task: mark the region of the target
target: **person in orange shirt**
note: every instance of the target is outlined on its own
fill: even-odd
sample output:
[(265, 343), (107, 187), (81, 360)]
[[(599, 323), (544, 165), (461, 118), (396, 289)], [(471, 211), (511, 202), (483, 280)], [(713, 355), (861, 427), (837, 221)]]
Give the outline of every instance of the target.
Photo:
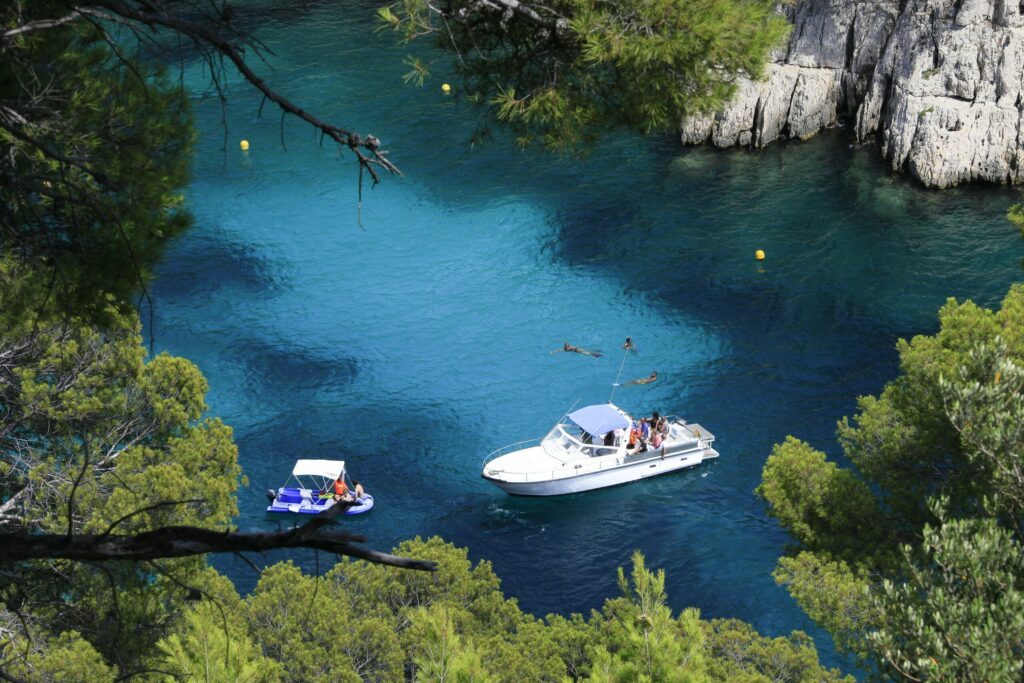
[(351, 502), (355, 500), (347, 485), (343, 477), (339, 477), (334, 484), (334, 492), (336, 500), (343, 500), (349, 502)]

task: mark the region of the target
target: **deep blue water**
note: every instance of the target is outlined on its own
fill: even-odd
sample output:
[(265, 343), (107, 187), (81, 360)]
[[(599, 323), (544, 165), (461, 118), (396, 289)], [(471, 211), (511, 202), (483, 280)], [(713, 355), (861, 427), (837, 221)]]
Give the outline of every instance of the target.
[[(241, 528), (269, 527), (263, 490), (283, 482), (298, 457), (339, 457), (376, 497), (378, 508), (350, 524), (383, 550), (408, 537), (439, 534), (493, 564), (507, 593), (533, 613), (588, 611), (616, 592), (615, 571), (636, 548), (667, 573), (671, 606), (698, 606), (707, 617), (738, 617), (775, 636), (799, 627), (815, 635), (825, 661), (839, 663), (828, 642), (769, 575), (788, 541), (753, 493), (771, 445), (794, 433), (835, 456), (834, 422), (896, 374), (896, 338), (935, 331), (937, 309), (949, 295), (995, 305), (1019, 274), (1023, 243), (1003, 217), (1015, 194), (997, 187), (928, 192), (886, 171), (873, 148), (851, 149), (842, 130), (757, 153), (680, 148), (671, 137), (615, 135), (582, 160), (519, 151), (500, 134), (487, 146), (467, 144), (480, 115), (468, 102), (439, 94), (445, 68), (422, 90), (402, 83), (404, 49), (373, 31), (372, 4), (314, 3), (306, 12), (243, 16), (275, 52), (270, 82), (314, 113), (381, 138), (405, 174), (365, 193), (361, 228), (356, 221), (356, 168), (351, 158), (317, 146), (309, 129), (289, 119), (282, 149), (279, 117), (235, 80), (230, 88), (226, 153), (219, 102), (199, 95), (205, 82), (198, 64), (190, 67), (200, 135), (188, 199), (197, 224), (168, 255), (155, 285), (157, 345), (196, 362), (210, 380), (209, 409), (234, 427), (249, 487), (239, 490)], [(606, 401), (627, 334), (640, 349), (627, 363), (623, 379), (660, 372), (657, 384), (619, 389), (615, 402), (637, 413), (676, 412), (711, 429), (718, 436), (719, 461), (689, 472), (573, 497), (534, 500), (509, 497), (479, 479), (482, 456), (505, 443), (541, 435), (573, 401)], [(607, 351), (605, 359), (547, 353), (565, 341)], [(218, 562), (245, 590), (255, 579), (241, 562)], [(769, 254), (761, 265), (752, 258), (757, 247)], [(248, 154), (236, 147), (242, 137), (252, 142)], [(296, 558), (312, 570), (312, 554)]]

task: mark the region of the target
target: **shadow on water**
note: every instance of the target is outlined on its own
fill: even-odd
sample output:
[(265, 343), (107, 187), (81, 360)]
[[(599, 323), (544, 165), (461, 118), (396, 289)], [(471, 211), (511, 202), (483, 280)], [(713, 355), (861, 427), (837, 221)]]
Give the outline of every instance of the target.
[(176, 302), (181, 299), (209, 296), (215, 290), (222, 289), (253, 294), (269, 295), (285, 284), (282, 275), (277, 271), (268, 258), (260, 254), (253, 245), (225, 239), (223, 235), (198, 234), (192, 233), (174, 247), (172, 255), (161, 264), (159, 277), (153, 284), (154, 295), (169, 302)]
[(355, 380), (358, 372), (358, 359), (335, 355), (325, 355), (323, 351), (319, 352), (279, 342), (263, 340), (254, 340), (236, 347), (235, 352), (244, 365), (245, 376), (249, 381), (248, 391), (254, 394), (266, 393), (272, 395), (288, 392), (322, 390), (326, 387), (340, 390)]

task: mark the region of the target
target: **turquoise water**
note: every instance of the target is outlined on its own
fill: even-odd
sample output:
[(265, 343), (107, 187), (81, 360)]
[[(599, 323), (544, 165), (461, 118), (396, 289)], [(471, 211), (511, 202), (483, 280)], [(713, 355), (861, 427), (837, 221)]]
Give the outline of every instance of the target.
[[(378, 500), (374, 512), (349, 523), (381, 549), (411, 536), (439, 534), (493, 564), (507, 592), (533, 613), (586, 611), (616, 592), (615, 571), (636, 548), (667, 572), (671, 606), (697, 605), (706, 616), (740, 617), (773, 636), (799, 627), (814, 634), (827, 662), (839, 662), (828, 641), (769, 576), (788, 540), (752, 493), (772, 444), (793, 433), (834, 455), (834, 421), (854, 410), (856, 395), (877, 391), (896, 371), (895, 339), (936, 329), (935, 311), (949, 295), (995, 305), (1021, 271), (1022, 242), (1002, 216), (1016, 194), (997, 188), (928, 192), (884, 171), (874, 148), (851, 149), (842, 130), (757, 153), (680, 148), (672, 138), (617, 135), (580, 160), (519, 151), (500, 135), (483, 148), (467, 144), (480, 115), (467, 101), (439, 94), (440, 77), (422, 90), (402, 84), (404, 49), (373, 31), (372, 5), (323, 3), (277, 16), (243, 16), (275, 52), (270, 82), (312, 111), (382, 139), (406, 177), (388, 179), (364, 196), (361, 227), (357, 224), (355, 164), (316, 144), (312, 133), (293, 119), (285, 123), (285, 150), (278, 117), (245, 88), (231, 88), (226, 151), (218, 101), (195, 97), (200, 136), (189, 199), (197, 224), (170, 252), (155, 284), (157, 346), (194, 360), (210, 380), (209, 408), (234, 427), (249, 487), (241, 490), (239, 527), (268, 528), (263, 490), (284, 482), (296, 457), (341, 457)], [(570, 498), (532, 500), (509, 497), (479, 479), (481, 458), (500, 445), (541, 435), (572, 403), (606, 401), (627, 334), (640, 349), (626, 364), (624, 379), (660, 372), (657, 384), (619, 389), (615, 402), (636, 413), (675, 412), (709, 427), (718, 437), (719, 460), (689, 472)], [(565, 341), (609, 352), (604, 359), (549, 353)], [(256, 579), (243, 563), (222, 559), (219, 566), (246, 588)], [(197, 66), (186, 75), (198, 89), (204, 84)], [(313, 555), (291, 555), (312, 571)], [(236, 147), (243, 136), (253, 145), (247, 154)], [(761, 265), (752, 256), (759, 247), (769, 255)]]

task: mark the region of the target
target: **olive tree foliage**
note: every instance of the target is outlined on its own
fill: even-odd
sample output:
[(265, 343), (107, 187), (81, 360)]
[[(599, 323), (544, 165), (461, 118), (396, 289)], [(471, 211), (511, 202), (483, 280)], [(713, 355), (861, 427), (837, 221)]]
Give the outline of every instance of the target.
[[(486, 107), (492, 118), (512, 127), (524, 145), (536, 140), (551, 150), (573, 150), (586, 146), (602, 133), (622, 125), (645, 131), (674, 129), (686, 114), (706, 113), (721, 108), (735, 91), (737, 76), (761, 77), (770, 50), (783, 42), (790, 26), (778, 13), (775, 0), (530, 0), (461, 0), (436, 4), (426, 0), (399, 0), (379, 9), (383, 26), (393, 28), (405, 42), (428, 36), (454, 57), (454, 65), (463, 82), (458, 90)], [(417, 57), (408, 57), (409, 79), (421, 83), (430, 75), (430, 67)]]
[(1024, 545), (991, 517), (975, 519), (943, 519), (940, 527), (925, 526), (923, 540), (918, 548), (906, 547), (907, 571), (900, 581), (885, 579), (876, 598), (884, 615), (881, 627), (870, 634), (871, 647), (883, 657), (888, 669), (910, 679), (955, 683), (964, 682), (1017, 681), (1024, 672)]
[(514, 599), (505, 598), (488, 561), (471, 564), (465, 550), (433, 538), (404, 542), (394, 552), (432, 559), (440, 569), (434, 574), (401, 571), (360, 561), (340, 563), (320, 577), (307, 574), (289, 562), (268, 568), (250, 596), (225, 598), (227, 625), (204, 603), (185, 622), (185, 635), (171, 635), (163, 642), (149, 667), (182, 672), (204, 659), (210, 642), (223, 651), (222, 639), (211, 632), (218, 629), (234, 643), (231, 668), (274, 676), (273, 680), (406, 681), (473, 683), (596, 681), (644, 682), (681, 681), (739, 681), (746, 683), (777, 681), (835, 682), (852, 680), (820, 666), (808, 636), (797, 632), (788, 638), (765, 639), (747, 625), (733, 621), (702, 621), (692, 608), (674, 616), (665, 603), (664, 573), (648, 571), (640, 554), (634, 555), (631, 572), (620, 571), (621, 594), (585, 619), (582, 615), (537, 617), (522, 613)]
[(843, 468), (809, 445), (791, 437), (775, 447), (767, 461), (758, 491), (769, 503), (769, 512), (796, 537), (797, 545), (779, 563), (776, 574), (808, 614), (831, 632), (839, 646), (862, 657), (865, 665), (883, 675), (912, 680), (1017, 680), (1024, 665), (1024, 623), (1020, 609), (1024, 540), (1024, 285), (1013, 285), (997, 312), (951, 300), (940, 310), (938, 333), (899, 342), (900, 374), (876, 397), (861, 397), (857, 416), (839, 422), (837, 434), (845, 455), (856, 469)]

